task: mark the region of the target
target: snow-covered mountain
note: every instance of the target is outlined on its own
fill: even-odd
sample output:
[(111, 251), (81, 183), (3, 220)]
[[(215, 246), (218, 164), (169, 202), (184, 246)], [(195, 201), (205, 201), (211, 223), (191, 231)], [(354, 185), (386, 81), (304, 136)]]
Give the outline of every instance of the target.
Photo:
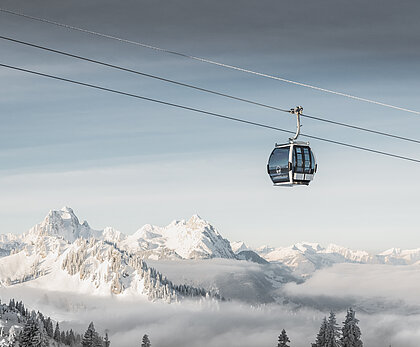
[(312, 273), (316, 270), (336, 263), (349, 262), (371, 262), (372, 258), (368, 253), (361, 251), (353, 251), (349, 249), (335, 245), (329, 245), (326, 249), (317, 243), (298, 243), (288, 247), (276, 248), (270, 252), (261, 254), (263, 258), (271, 262), (281, 262), (292, 268), (300, 274), (308, 274)]
[(90, 227), (87, 221), (80, 223), (72, 208), (65, 207), (60, 210), (51, 210), (43, 221), (32, 228), (27, 232), (20, 236), (9, 234), (0, 236), (0, 256), (9, 254), (12, 250), (16, 250), (26, 245), (34, 244), (44, 237), (51, 237), (71, 243), (81, 238), (87, 240), (92, 238), (112, 243), (120, 249), (141, 255), (144, 259), (192, 259), (223, 258), (234, 259), (235, 255), (231, 248), (229, 241), (223, 238), (217, 230), (209, 223), (197, 215), (192, 216), (189, 220), (174, 221), (165, 227), (154, 226), (149, 224), (144, 226), (133, 234), (128, 236), (110, 227), (100, 230), (96, 230)]
[(250, 261), (261, 264), (268, 264), (269, 262), (260, 256), (255, 252), (250, 250), (244, 250), (237, 253), (236, 258), (240, 260), (245, 260)]
[[(22, 235), (0, 234), (0, 286), (25, 285), (56, 291), (65, 290), (102, 295), (128, 295), (143, 296), (148, 300), (162, 299), (168, 301), (175, 301), (184, 296), (193, 297), (219, 297), (219, 293), (233, 298), (242, 288), (249, 287), (264, 303), (277, 301), (280, 287), (289, 282), (299, 282), (313, 275), (317, 270), (341, 263), (380, 264), (399, 265), (420, 264), (420, 249), (409, 250), (391, 249), (376, 255), (331, 244), (325, 247), (317, 243), (298, 243), (291, 246), (277, 248), (265, 246), (253, 250), (241, 242), (229, 242), (208, 222), (196, 215), (187, 220), (175, 221), (164, 227), (145, 225), (132, 235), (126, 235), (110, 227), (100, 230), (92, 229), (86, 221), (80, 222), (72, 209), (67, 207), (57, 211), (50, 211), (43, 221)], [(165, 277), (166, 271), (178, 279), (174, 281)], [(236, 297), (251, 300), (250, 296), (242, 295)], [(186, 266), (193, 272), (185, 273)], [(152, 261), (153, 268), (146, 263)], [(224, 262), (214, 262), (217, 258)]]
[(379, 261), (386, 264), (401, 265), (411, 264), (415, 264), (420, 262), (420, 248), (408, 250), (404, 250), (397, 248), (392, 248), (381, 253), (376, 256)]
[(165, 258), (197, 259), (218, 258), (223, 258), (234, 259), (235, 255), (228, 240), (224, 239), (214, 227), (206, 221), (202, 219), (197, 215), (193, 215), (189, 220), (174, 221), (165, 227), (160, 227), (149, 225), (145, 225), (135, 233), (118, 244), (120, 248), (133, 252), (142, 253), (144, 257), (156, 259)]
[(125, 237), (120, 232), (112, 228), (106, 228), (103, 230), (95, 230), (90, 227), (87, 221), (79, 222), (79, 220), (72, 209), (68, 207), (65, 207), (60, 210), (51, 210), (42, 222), (33, 227), (26, 233), (21, 236), (20, 240), (25, 243), (34, 243), (39, 237), (46, 236), (53, 236), (64, 240), (71, 243), (80, 238), (87, 239), (92, 238), (116, 243)]
[(234, 258), (229, 242), (221, 237), (219, 233), (208, 223), (196, 216), (187, 221), (174, 222), (164, 228), (145, 226), (133, 235), (127, 236), (112, 228), (101, 230), (92, 229), (86, 221), (81, 224), (71, 208), (66, 207), (57, 211), (50, 211), (43, 221), (21, 235), (1, 235), (0, 240), (0, 247), (2, 251), (0, 261), (0, 286), (27, 285), (48, 290), (93, 293), (100, 295), (119, 294), (143, 296), (151, 300), (162, 299), (171, 302), (183, 296), (194, 297), (209, 297), (220, 298), (216, 290), (208, 291), (198, 287), (173, 283), (163, 275), (145, 263), (144, 258), (162, 258), (164, 254), (171, 255), (180, 259), (221, 257)]
[(324, 247), (317, 243), (304, 242), (289, 246), (276, 248), (267, 246), (260, 247), (255, 250), (261, 257), (272, 263), (280, 263), (286, 265), (292, 269), (294, 274), (304, 277), (308, 277), (317, 270), (334, 264), (343, 263), (378, 264), (401, 265), (408, 265), (420, 263), (420, 249), (407, 250), (395, 249), (388, 250), (379, 254), (371, 254), (365, 251), (355, 250), (333, 244)]
[(236, 254), (240, 252), (249, 250), (248, 246), (242, 241), (232, 241), (234, 242), (230, 242), (231, 247), (234, 253)]

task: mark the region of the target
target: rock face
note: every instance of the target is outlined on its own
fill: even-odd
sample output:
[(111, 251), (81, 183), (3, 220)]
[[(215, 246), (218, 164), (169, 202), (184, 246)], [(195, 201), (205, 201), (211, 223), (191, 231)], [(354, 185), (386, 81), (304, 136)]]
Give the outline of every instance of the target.
[(254, 262), (260, 264), (268, 264), (269, 262), (263, 258), (253, 251), (247, 250), (243, 250), (236, 254), (236, 258), (239, 260), (244, 260)]

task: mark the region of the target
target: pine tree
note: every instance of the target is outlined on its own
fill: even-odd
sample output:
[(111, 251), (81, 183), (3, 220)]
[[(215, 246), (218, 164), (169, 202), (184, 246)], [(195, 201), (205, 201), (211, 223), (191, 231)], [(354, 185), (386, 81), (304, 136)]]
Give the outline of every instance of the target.
[(53, 338), (54, 334), (54, 331), (52, 322), (50, 317), (47, 317), (46, 321), (45, 319), (45, 327), (47, 334), (50, 338)]
[(317, 333), (316, 342), (312, 344), (312, 347), (325, 347), (326, 345), (326, 337), (327, 327), (328, 323), (326, 317), (324, 317), (318, 335)]
[(82, 341), (82, 346), (87, 347), (92, 347), (93, 345), (94, 337), (96, 333), (93, 322), (92, 321), (89, 325), (87, 330), (83, 336)]
[(359, 320), (355, 318), (355, 311), (351, 308), (347, 310), (347, 314), (344, 323), (343, 321), (342, 336), (340, 340), (342, 347), (363, 347), (363, 343), (361, 340), (361, 333), (360, 329), (357, 324), (358, 324)]
[(9, 346), (15, 346), (15, 345), (17, 338), (18, 335), (16, 329), (14, 325), (13, 324), (9, 330), (9, 335), (7, 339), (8, 345)]
[(56, 324), (55, 332), (54, 330), (54, 335), (53, 337), (55, 341), (60, 342), (61, 340), (61, 336), (58, 321)]
[(94, 340), (94, 345), (92, 346), (97, 347), (102, 347), (104, 346), (104, 342), (102, 337), (97, 334)]
[(108, 332), (106, 332), (104, 342), (104, 347), (110, 347), (110, 340), (109, 342)]
[(22, 332), (20, 336), (20, 343), (22, 347), (31, 346), (33, 335), (34, 337), (37, 332), (37, 327), (35, 322), (31, 319), (29, 319), (25, 325)]
[(30, 318), (25, 325), (23, 330), (20, 336), (20, 347), (45, 347), (49, 346), (47, 335), (45, 329), (42, 324), (42, 322), (38, 322)]
[(82, 346), (85, 347), (100, 347), (104, 344), (102, 342), (102, 338), (100, 338), (98, 334), (95, 330), (93, 322), (91, 322), (87, 330), (83, 336), (82, 341)]
[(38, 335), (37, 333), (33, 340), (33, 346), (36, 347), (48, 347), (49, 345), (48, 337), (44, 326), (42, 322), (38, 321), (37, 323), (38, 331)]
[(64, 333), (63, 331), (64, 337), (62, 340), (62, 343), (63, 341), (66, 345), (70, 345), (70, 341), (69, 332), (68, 330)]
[(147, 334), (145, 334), (142, 339), (142, 342), (141, 347), (151, 347), (151, 343), (149, 338)]
[(339, 329), (337, 325), (335, 313), (331, 312), (327, 323), (326, 336), (325, 347), (338, 347), (340, 346), (339, 341)]
[(82, 336), (78, 333), (76, 333), (75, 337), (75, 341), (76, 345), (81, 344), (82, 342)]
[(66, 335), (64, 331), (62, 331), (60, 335), (60, 342), (65, 343), (66, 343)]
[(286, 343), (290, 342), (290, 340), (287, 335), (285, 330), (283, 329), (281, 332), (281, 333), (278, 338), (278, 347), (291, 347)]
[(70, 329), (68, 340), (68, 342), (69, 346), (73, 346), (76, 342), (76, 338), (72, 329)]

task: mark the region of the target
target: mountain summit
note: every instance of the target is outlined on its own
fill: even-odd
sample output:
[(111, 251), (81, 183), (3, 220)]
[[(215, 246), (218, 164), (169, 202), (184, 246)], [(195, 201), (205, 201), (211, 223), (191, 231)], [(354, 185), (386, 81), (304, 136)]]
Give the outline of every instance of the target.
[(71, 207), (64, 207), (59, 210), (51, 210), (42, 222), (33, 227), (26, 233), (18, 238), (24, 244), (35, 244), (45, 237), (50, 237), (66, 241), (68, 243), (72, 243), (79, 239), (88, 240), (92, 238), (114, 244), (121, 249), (140, 255), (144, 258), (159, 259), (194, 259), (223, 258), (234, 259), (235, 255), (231, 248), (229, 241), (223, 238), (214, 226), (197, 215), (193, 215), (189, 220), (174, 221), (165, 227), (154, 226), (149, 224), (145, 225), (132, 235), (125, 235), (110, 227), (100, 230), (91, 229), (87, 221), (81, 223)]
[(197, 215), (193, 215), (189, 220), (174, 221), (165, 227), (160, 227), (149, 225), (145, 225), (135, 233), (127, 237), (120, 245), (124, 249), (130, 250), (132, 252), (136, 250), (148, 253), (148, 257), (153, 258), (172, 257), (186, 259), (225, 258), (236, 258), (231, 248), (229, 241), (223, 238), (217, 230), (209, 223)]
[(34, 242), (40, 237), (47, 236), (52, 236), (63, 239), (68, 242), (72, 243), (79, 238), (83, 238), (88, 239), (92, 237), (99, 239), (102, 235), (103, 231), (97, 231), (90, 228), (89, 224), (85, 220), (81, 225), (74, 211), (69, 207), (64, 207), (59, 210), (51, 210), (42, 222), (31, 228), (28, 232), (23, 235), (22, 239), (25, 243)]
[(222, 299), (214, 288), (209, 291), (186, 284), (179, 285), (172, 282), (155, 269), (148, 266), (143, 259), (202, 259), (218, 257), (225, 258), (235, 258), (229, 243), (216, 231), (214, 227), (197, 215), (192, 216), (189, 220), (175, 221), (164, 227), (146, 225), (133, 235), (128, 236), (110, 227), (100, 230), (92, 229), (86, 221), (81, 223), (71, 208), (65, 207), (59, 210), (51, 210), (41, 222), (22, 235), (1, 235), (0, 240), (0, 286), (18, 285), (25, 283), (49, 290), (70, 291), (81, 293), (94, 293), (104, 295), (125, 293), (135, 295), (146, 295), (149, 300), (161, 299), (171, 302), (181, 297), (211, 298)]

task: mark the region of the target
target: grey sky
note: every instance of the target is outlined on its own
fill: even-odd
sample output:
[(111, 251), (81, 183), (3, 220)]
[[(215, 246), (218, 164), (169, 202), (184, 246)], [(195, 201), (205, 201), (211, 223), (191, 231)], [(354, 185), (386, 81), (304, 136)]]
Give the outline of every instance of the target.
[[(254, 245), (264, 244), (284, 245), (302, 240), (339, 243), (348, 246), (375, 250), (393, 246), (420, 247), (418, 219), (419, 165), (312, 141), (319, 163), (319, 172), (309, 188), (283, 189), (273, 188), (265, 171), (266, 161), (274, 143), (287, 140), (287, 135), (196, 115), (187, 112), (0, 69), (0, 232), (22, 232), (43, 218), (47, 211), (69, 205), (96, 228), (112, 225), (129, 234), (145, 223), (163, 224), (198, 213), (217, 226), (221, 233), (230, 239), (242, 239)], [(418, 1), (228, 1), (126, 1), (118, 4), (110, 1), (0, 1), (1, 6), (73, 25), (192, 54), (419, 110), (420, 32)], [(418, 138), (420, 117), (218, 68), (83, 34), (76, 33), (0, 13), (0, 26), (2, 34), (87, 56), (286, 108), (302, 103), (307, 113)], [(127, 91), (262, 122), (294, 130), (294, 119), (284, 115), (91, 65), (0, 41), (1, 62), (18, 65)], [(303, 132), (420, 158), (419, 146), (344, 130), (304, 119)]]

